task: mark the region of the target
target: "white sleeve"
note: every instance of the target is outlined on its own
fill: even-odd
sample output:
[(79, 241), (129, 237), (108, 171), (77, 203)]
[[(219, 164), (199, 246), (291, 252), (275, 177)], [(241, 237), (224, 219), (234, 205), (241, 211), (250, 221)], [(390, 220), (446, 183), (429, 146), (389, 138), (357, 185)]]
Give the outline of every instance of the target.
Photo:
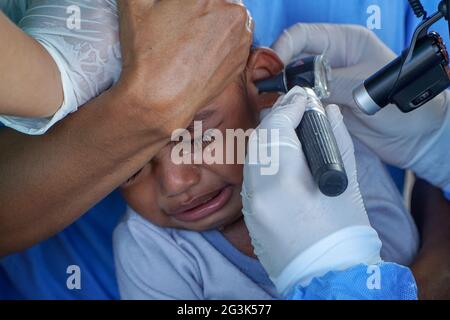
[(186, 255), (165, 229), (156, 227), (139, 217), (128, 215), (125, 220), (121, 222), (114, 232), (114, 252), (117, 277), (121, 298), (125, 300), (148, 300), (152, 299), (161, 300), (201, 300), (203, 296), (200, 276), (200, 272), (190, 257)]
[(24, 133), (37, 135), (45, 133), (49, 128), (69, 114), (75, 111), (84, 104), (112, 86), (119, 78), (121, 69), (121, 58), (117, 7), (115, 0), (34, 0), (29, 2), (25, 15), (21, 20), (19, 26), (27, 33), (40, 42), (53, 58), (59, 69), (61, 76), (64, 93), (64, 101), (62, 105), (53, 117), (45, 119), (10, 117), (0, 117), (0, 121), (6, 125)]
[(357, 166), (358, 181), (360, 185), (360, 189), (366, 208), (371, 225), (377, 232), (382, 243), (381, 258), (387, 262), (393, 262), (404, 265), (409, 265), (414, 259), (417, 254), (419, 245), (419, 235), (414, 221), (410, 213), (405, 207), (403, 198), (397, 188), (382, 162), (370, 149), (357, 139), (353, 138), (355, 149), (355, 154)]
[(450, 90), (446, 90), (442, 96), (445, 98), (445, 102), (443, 106), (444, 112), (442, 119), (442, 125), (429, 139), (421, 150), (421, 160), (416, 163), (412, 168), (416, 175), (428, 181), (433, 185), (441, 188), (446, 192), (450, 193), (450, 113)]

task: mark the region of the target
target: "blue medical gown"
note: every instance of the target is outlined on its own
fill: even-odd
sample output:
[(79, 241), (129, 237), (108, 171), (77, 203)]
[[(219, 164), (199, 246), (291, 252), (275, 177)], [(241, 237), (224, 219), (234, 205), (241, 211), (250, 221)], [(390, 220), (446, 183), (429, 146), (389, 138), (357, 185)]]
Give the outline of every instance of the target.
[[(112, 249), (112, 233), (120, 218), (125, 211), (125, 203), (116, 191), (101, 202), (75, 223), (59, 234), (23, 252), (2, 259), (0, 263), (0, 299), (118, 299), (119, 295), (116, 281)], [(68, 277), (67, 268), (72, 265), (80, 266), (81, 276), (81, 290), (69, 290), (66, 283)]]
[[(23, 252), (4, 258), (0, 261), (0, 298), (5, 299), (118, 299), (119, 295), (114, 273), (112, 250), (112, 232), (117, 222), (124, 211), (125, 205), (118, 193), (113, 193), (71, 226), (59, 234)], [(275, 41), (282, 30), (297, 22), (316, 22), (349, 23), (365, 25), (369, 16), (367, 12), (369, 7), (375, 5), (381, 10), (381, 29), (375, 31), (379, 37), (398, 53), (408, 44), (408, 40), (418, 21), (407, 8), (407, 1), (377, 0), (247, 0), (246, 3), (256, 21), (255, 44), (269, 46)], [(65, 272), (70, 265), (78, 265), (81, 271), (81, 290), (69, 290), (65, 284), (69, 275)], [(433, 10), (439, 1), (424, 1), (425, 6)], [(443, 35), (447, 35), (446, 26), (442, 24), (438, 30)]]
[(295, 286), (286, 296), (286, 299), (295, 300), (397, 300), (418, 300), (418, 292), (415, 280), (411, 272), (408, 268), (392, 263), (381, 263), (375, 266), (358, 265), (342, 272), (330, 272), (319, 278), (315, 278), (308, 287)]

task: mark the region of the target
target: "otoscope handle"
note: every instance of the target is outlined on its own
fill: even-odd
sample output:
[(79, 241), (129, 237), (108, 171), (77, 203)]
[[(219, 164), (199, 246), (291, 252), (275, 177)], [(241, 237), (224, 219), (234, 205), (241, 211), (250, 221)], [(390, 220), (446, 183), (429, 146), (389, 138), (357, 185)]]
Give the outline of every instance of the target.
[(294, 68), (299, 64), (294, 63), (292, 69), (288, 68), (278, 76), (265, 80), (256, 83), (260, 93), (263, 92), (282, 92), (287, 93), (293, 86), (298, 85), (303, 86), (308, 97), (306, 109), (303, 119), (296, 131), (300, 141), (312, 175), (320, 190), (323, 194), (332, 197), (341, 195), (347, 188), (348, 184), (348, 180), (340, 152), (332, 129), (321, 102), (318, 96), (312, 88), (315, 81), (306, 86), (303, 78), (305, 70), (299, 70)]
[(328, 119), (324, 113), (314, 109), (305, 112), (304, 116), (296, 132), (301, 142), (305, 156), (314, 179), (323, 194), (332, 197), (340, 196), (347, 188), (348, 184), (348, 180), (342, 159), (335, 137)]

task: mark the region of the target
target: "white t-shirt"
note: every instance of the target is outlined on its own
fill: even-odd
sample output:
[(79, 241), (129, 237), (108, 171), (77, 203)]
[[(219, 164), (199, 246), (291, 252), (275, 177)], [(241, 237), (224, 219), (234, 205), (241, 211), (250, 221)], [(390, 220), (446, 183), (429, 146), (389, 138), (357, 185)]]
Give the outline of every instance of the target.
[[(235, 248), (216, 230), (203, 233), (158, 227), (129, 209), (127, 214), (114, 233), (114, 250), (119, 288), (123, 299), (271, 299), (279, 298), (267, 275), (257, 260), (245, 256)], [(366, 146), (355, 140), (355, 147), (357, 163), (358, 179), (371, 224), (379, 234), (382, 244), (381, 256), (385, 261), (408, 265), (412, 262), (418, 250), (419, 240), (418, 233), (412, 218), (403, 205), (403, 200), (392, 180), (379, 160)]]

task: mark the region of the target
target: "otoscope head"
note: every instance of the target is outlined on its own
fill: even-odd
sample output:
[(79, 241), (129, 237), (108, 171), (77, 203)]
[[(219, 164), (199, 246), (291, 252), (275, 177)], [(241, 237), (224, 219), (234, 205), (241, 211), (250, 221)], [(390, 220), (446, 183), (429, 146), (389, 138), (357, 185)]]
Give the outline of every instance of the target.
[(298, 86), (306, 88), (312, 88), (320, 99), (326, 98), (329, 96), (328, 83), (331, 79), (331, 69), (325, 55), (320, 55), (297, 60), (285, 68), (278, 76), (258, 82), (256, 84), (260, 92), (275, 92), (286, 93), (294, 87)]

